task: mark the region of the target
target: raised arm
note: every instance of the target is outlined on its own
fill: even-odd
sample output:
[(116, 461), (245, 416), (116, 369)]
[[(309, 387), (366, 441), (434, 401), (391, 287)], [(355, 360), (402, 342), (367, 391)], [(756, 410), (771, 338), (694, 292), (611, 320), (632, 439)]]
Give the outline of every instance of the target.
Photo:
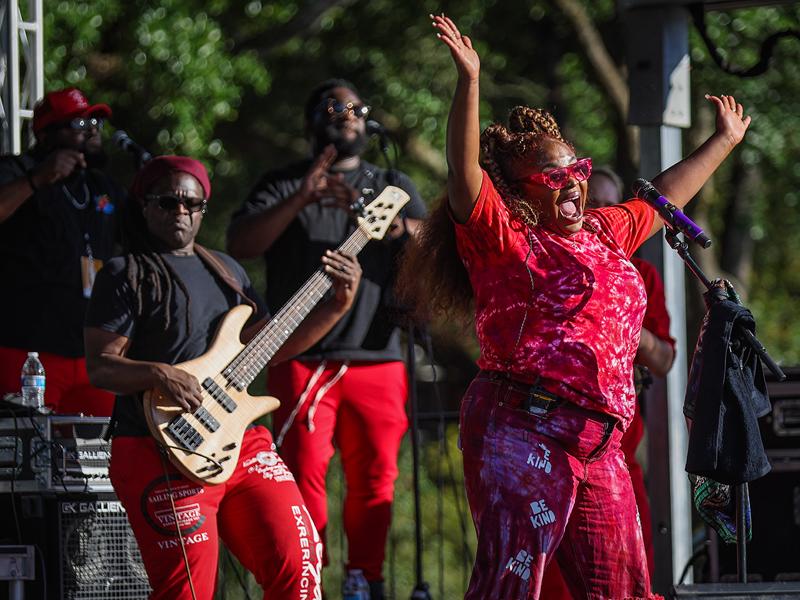
[(0, 224), (6, 220), (35, 193), (38, 188), (55, 183), (70, 175), (77, 168), (86, 168), (86, 163), (83, 154), (73, 149), (60, 149), (48, 155), (43, 163), (28, 173), (12, 181), (0, 186)]
[[(751, 121), (750, 115), (745, 117), (742, 105), (736, 102), (733, 96), (727, 95), (718, 96), (706, 95), (707, 99), (715, 105), (717, 113), (716, 118), (716, 131), (701, 146), (684, 159), (660, 174), (653, 181), (654, 186), (677, 207), (682, 208), (692, 199), (729, 154), (742, 140)], [(657, 218), (651, 234), (659, 230), (664, 223)]]
[(470, 38), (461, 34), (453, 21), (443, 14), (439, 16), (430, 15), (433, 26), (437, 31), (437, 37), (449, 48), (458, 73), (458, 79), (449, 114), (447, 129), (448, 193), (450, 207), (456, 219), (462, 223), (468, 220), (480, 191), (482, 176), (479, 163), (480, 141), (479, 100), (479, 83), (480, 61), (478, 54), (473, 48)]

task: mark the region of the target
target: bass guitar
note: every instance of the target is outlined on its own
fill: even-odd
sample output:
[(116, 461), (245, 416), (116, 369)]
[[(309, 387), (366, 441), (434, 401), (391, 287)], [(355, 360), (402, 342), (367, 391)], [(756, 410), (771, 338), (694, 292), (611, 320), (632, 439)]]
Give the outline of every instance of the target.
[[(320, 267), (264, 327), (245, 345), (240, 342), (240, 333), (253, 311), (248, 305), (237, 305), (225, 315), (207, 352), (199, 357), (174, 366), (195, 376), (201, 385), (203, 398), (200, 406), (189, 413), (155, 389), (144, 392), (144, 412), (150, 431), (160, 445), (165, 448), (172, 464), (187, 478), (202, 484), (217, 484), (225, 482), (232, 474), (237, 463), (245, 430), (253, 421), (275, 410), (281, 403), (274, 397), (248, 395), (247, 388), (304, 319), (320, 301), (332, 285), (330, 278)], [(354, 255), (358, 254), (370, 240), (382, 239), (396, 216), (409, 199), (408, 194), (400, 188), (389, 186), (357, 215), (358, 226), (337, 250)]]

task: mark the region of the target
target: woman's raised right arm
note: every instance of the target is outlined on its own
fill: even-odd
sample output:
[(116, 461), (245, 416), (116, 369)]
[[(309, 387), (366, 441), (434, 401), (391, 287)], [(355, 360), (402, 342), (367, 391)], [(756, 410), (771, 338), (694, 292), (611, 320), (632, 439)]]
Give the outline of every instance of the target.
[(448, 17), (443, 14), (438, 16), (431, 15), (432, 23), (437, 32), (437, 37), (449, 48), (458, 73), (458, 79), (448, 119), (447, 135), (448, 189), (449, 204), (456, 220), (462, 223), (466, 222), (471, 214), (481, 188), (482, 176), (479, 160), (480, 145), (479, 98), (479, 83), (480, 61), (469, 37), (461, 35), (455, 23)]

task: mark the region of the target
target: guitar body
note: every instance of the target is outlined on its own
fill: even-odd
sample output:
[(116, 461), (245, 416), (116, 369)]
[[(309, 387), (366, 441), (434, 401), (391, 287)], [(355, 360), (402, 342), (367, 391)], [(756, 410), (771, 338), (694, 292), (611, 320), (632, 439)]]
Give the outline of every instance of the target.
[[(203, 389), (203, 405), (194, 412), (187, 412), (155, 390), (147, 391), (144, 396), (144, 412), (150, 430), (159, 444), (169, 447), (169, 460), (187, 478), (202, 484), (218, 484), (228, 480), (236, 467), (245, 430), (254, 420), (277, 409), (280, 403), (275, 397), (255, 397), (227, 383), (221, 373), (245, 347), (240, 341), (241, 331), (253, 311), (249, 306), (239, 305), (230, 310), (223, 319), (208, 351), (200, 357), (174, 366), (195, 376)], [(223, 404), (213, 394), (220, 395), (215, 389), (220, 389), (232, 403), (223, 398)], [(209, 390), (209, 378), (217, 387)], [(191, 451), (183, 449), (188, 446)]]

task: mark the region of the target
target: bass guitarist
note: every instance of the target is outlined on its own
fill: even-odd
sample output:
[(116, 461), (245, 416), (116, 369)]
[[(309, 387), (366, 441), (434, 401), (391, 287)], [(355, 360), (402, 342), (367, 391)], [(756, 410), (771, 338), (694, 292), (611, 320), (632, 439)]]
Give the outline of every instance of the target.
[[(197, 378), (172, 366), (205, 354), (224, 315), (235, 306), (248, 302), (257, 310), (241, 334), (244, 342), (262, 327), (268, 315), (241, 266), (225, 254), (206, 250), (195, 243), (212, 190), (204, 165), (188, 157), (162, 156), (147, 163), (134, 179), (126, 219), (126, 255), (112, 260), (98, 273), (87, 314), (85, 334), (88, 373), (92, 384), (117, 393), (114, 413), (111, 477), (116, 493), (126, 509), (143, 558), (153, 592), (150, 599), (212, 599), (216, 583), (219, 538), (260, 583), (266, 599), (321, 598), (320, 569), (322, 546), (293, 476), (276, 453), (269, 431), (260, 425), (246, 430), (234, 475), (220, 485), (202, 485), (184, 477), (169, 462), (150, 435), (142, 407), (142, 392), (154, 389), (187, 412), (201, 406), (202, 392)], [(355, 257), (330, 251), (322, 257), (323, 269), (333, 280), (333, 294), (304, 320), (273, 358), (276, 362), (300, 353), (321, 338), (351, 307), (362, 273)]]

